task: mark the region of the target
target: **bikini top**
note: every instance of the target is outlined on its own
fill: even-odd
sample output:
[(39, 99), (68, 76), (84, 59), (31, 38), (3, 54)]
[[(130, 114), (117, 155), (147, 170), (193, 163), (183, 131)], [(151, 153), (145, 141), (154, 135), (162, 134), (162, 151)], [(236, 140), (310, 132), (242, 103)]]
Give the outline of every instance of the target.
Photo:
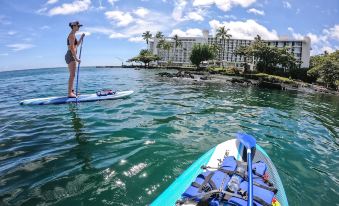
[[(78, 43), (77, 39), (75, 37), (74, 45), (77, 45)], [(70, 45), (69, 38), (67, 38), (67, 45)]]

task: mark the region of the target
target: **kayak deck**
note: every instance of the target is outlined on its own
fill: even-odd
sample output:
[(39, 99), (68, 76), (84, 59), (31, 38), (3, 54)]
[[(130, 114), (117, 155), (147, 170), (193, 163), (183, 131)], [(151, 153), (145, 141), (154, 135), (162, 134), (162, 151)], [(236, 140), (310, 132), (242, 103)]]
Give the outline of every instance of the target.
[[(246, 149), (240, 142), (234, 139), (223, 142), (210, 150), (202, 156), (196, 161), (175, 180), (165, 191), (152, 202), (151, 206), (160, 205), (175, 205), (176, 201), (180, 199), (181, 196), (196, 178), (198, 174), (199, 174), (207, 170), (200, 169), (202, 165), (213, 168), (218, 167), (219, 162), (227, 156), (233, 156), (236, 160), (241, 161), (246, 157)], [(275, 186), (279, 190), (275, 196), (282, 206), (288, 206), (287, 198), (281, 180), (275, 167), (270, 159), (264, 150), (258, 145), (256, 145), (256, 152), (254, 157), (253, 162), (256, 162), (260, 160), (266, 163), (267, 167), (267, 173), (269, 174), (270, 180)]]

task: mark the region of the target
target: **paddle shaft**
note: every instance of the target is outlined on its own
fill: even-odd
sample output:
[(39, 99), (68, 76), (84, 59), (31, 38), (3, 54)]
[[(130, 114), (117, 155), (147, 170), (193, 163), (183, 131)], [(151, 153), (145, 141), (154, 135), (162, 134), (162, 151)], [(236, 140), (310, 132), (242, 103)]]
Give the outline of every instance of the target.
[[(77, 71), (76, 87), (76, 102), (78, 102), (78, 87), (79, 77), (80, 65), (81, 61), (80, 63), (79, 61)], [(83, 37), (81, 43), (80, 47), (79, 60), (81, 60), (82, 46), (84, 39)]]
[[(252, 167), (252, 149), (256, 149), (255, 148), (256, 146), (256, 142), (255, 138), (250, 135), (239, 133), (237, 135), (237, 139), (244, 145), (247, 150), (247, 154), (248, 172), (248, 202), (247, 206), (253, 206), (253, 184)], [(253, 150), (254, 151), (256, 150)]]
[(248, 171), (248, 195), (249, 193), (248, 200), (248, 206), (252, 206), (253, 204), (253, 185), (252, 168), (252, 159), (251, 148), (247, 148), (247, 155)]

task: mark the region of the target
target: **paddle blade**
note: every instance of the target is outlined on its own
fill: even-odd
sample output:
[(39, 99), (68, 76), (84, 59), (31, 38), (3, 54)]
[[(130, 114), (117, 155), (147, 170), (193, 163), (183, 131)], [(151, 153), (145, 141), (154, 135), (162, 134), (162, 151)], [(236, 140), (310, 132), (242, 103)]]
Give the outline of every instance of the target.
[(255, 148), (256, 144), (256, 141), (254, 137), (250, 135), (242, 133), (237, 133), (237, 138), (246, 148), (250, 149)]

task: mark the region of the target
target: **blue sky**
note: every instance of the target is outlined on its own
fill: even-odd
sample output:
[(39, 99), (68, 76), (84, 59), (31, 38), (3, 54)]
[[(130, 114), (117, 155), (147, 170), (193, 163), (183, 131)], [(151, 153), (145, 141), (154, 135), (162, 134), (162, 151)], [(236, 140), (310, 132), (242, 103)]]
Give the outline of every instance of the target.
[(307, 35), (312, 39), (312, 49), (311, 54), (319, 54), (325, 50), (330, 52), (339, 49), (339, 0), (198, 0), (39, 0), (0, 0), (0, 71), (8, 70), (34, 68), (59, 67), (65, 66), (64, 55), (67, 49), (66, 40), (69, 31), (68, 22), (78, 20), (85, 26), (79, 31), (86, 33), (83, 49), (82, 65), (86, 66), (101, 65), (118, 65), (137, 54), (139, 50), (146, 47), (146, 43), (140, 38), (143, 31), (150, 30), (154, 35), (158, 30), (169, 36), (176, 34), (180, 36), (200, 36), (203, 29), (208, 29), (212, 35), (219, 26), (227, 26), (234, 38), (252, 38), (259, 34), (265, 39), (274, 39), (280, 36), (288, 36), (292, 38), (302, 38)]

